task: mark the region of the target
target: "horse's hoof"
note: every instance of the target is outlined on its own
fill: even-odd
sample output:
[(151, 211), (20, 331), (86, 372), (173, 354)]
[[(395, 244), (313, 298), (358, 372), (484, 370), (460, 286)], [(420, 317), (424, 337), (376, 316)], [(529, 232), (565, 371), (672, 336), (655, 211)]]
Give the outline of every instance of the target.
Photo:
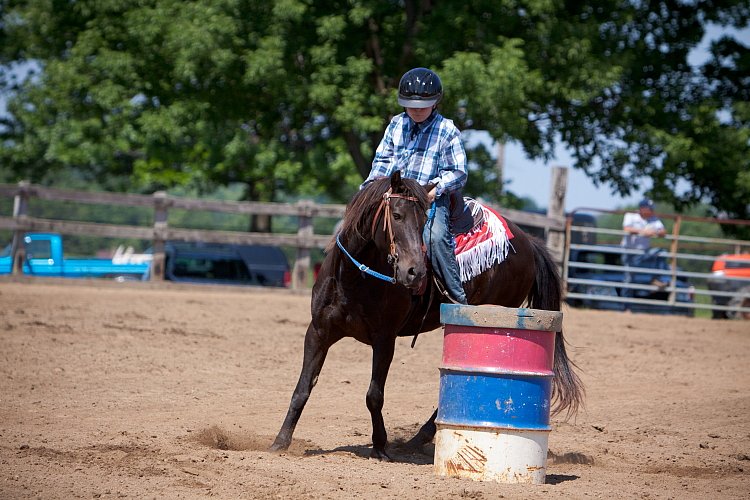
[(285, 443), (277, 441), (274, 441), (274, 442), (269, 449), (269, 451), (276, 452), (280, 452), (285, 451), (289, 448), (289, 443)]
[(432, 441), (433, 436), (429, 436), (421, 432), (418, 433), (403, 445), (407, 448), (421, 450), (426, 444)]
[(385, 462), (390, 462), (392, 461), (388, 454), (384, 450), (380, 450), (373, 448), (370, 455), (370, 459), (377, 460)]

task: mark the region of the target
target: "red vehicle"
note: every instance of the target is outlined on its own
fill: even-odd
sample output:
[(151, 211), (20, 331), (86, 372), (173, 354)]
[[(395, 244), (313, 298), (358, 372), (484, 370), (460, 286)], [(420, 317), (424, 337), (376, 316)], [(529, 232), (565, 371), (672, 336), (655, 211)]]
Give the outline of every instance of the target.
[[(716, 291), (737, 293), (734, 297), (723, 296), (712, 296), (713, 304), (737, 307), (750, 308), (750, 253), (743, 254), (723, 255), (713, 262), (712, 271), (713, 276), (708, 281), (708, 289)], [(750, 312), (718, 311), (713, 311), (713, 318), (729, 318), (750, 320)]]

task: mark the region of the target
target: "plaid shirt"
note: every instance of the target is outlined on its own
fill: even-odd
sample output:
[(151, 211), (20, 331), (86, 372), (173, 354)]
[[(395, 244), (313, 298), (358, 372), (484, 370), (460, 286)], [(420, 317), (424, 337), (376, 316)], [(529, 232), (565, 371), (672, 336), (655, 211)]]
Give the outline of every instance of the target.
[(399, 169), (403, 177), (417, 180), (422, 186), (432, 182), (437, 185), (436, 196), (440, 196), (444, 192), (452, 192), (462, 189), (467, 179), (466, 156), (460, 137), (460, 132), (452, 121), (435, 112), (421, 124), (417, 124), (404, 112), (394, 117), (389, 124), (374, 157), (371, 172), (360, 188), (378, 177), (390, 176), (395, 169)]

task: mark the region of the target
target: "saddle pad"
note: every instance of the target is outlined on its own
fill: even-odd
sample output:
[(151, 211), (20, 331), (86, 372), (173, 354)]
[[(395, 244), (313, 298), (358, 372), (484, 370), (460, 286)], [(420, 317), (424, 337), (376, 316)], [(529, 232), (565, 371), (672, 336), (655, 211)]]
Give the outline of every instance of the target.
[(454, 239), (456, 259), (458, 265), (461, 281), (466, 282), (477, 276), (491, 267), (504, 261), (507, 256), (509, 250), (512, 246), (510, 241), (514, 236), (509, 229), (504, 218), (490, 208), (480, 204), (474, 200), (466, 199), (467, 205), (477, 221), (480, 210), (483, 221), (466, 233), (456, 235)]

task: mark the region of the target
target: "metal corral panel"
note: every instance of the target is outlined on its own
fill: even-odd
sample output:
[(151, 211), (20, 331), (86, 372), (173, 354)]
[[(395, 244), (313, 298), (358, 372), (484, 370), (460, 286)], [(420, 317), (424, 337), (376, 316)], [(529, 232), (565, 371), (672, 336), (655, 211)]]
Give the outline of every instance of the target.
[(436, 475), (484, 481), (493, 481), (508, 483), (544, 484), (546, 475), (546, 467), (549, 431), (516, 431), (483, 429), (460, 426), (438, 425), (435, 441), (435, 458), (434, 467)]
[(442, 366), (446, 368), (465, 369), (481, 369), (486, 372), (523, 373), (545, 375), (551, 375), (554, 358), (555, 332), (548, 331), (485, 327), (445, 324)]
[(486, 373), (475, 371), (456, 371), (441, 367), (439, 399), (437, 422), (445, 424), (516, 429), (550, 430), (549, 422), (552, 376)]

